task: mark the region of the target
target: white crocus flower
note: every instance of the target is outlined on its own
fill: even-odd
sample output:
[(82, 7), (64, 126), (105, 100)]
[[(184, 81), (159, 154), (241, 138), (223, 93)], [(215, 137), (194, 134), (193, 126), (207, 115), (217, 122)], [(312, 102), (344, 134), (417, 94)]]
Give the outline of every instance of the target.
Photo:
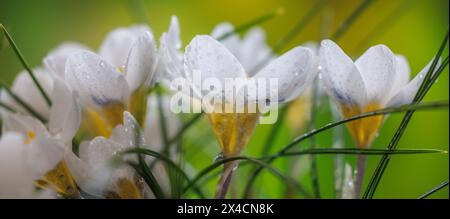
[[(342, 50), (338, 45), (328, 39), (321, 42), (320, 54), (322, 71), (321, 78), (329, 95), (333, 98), (342, 115), (346, 118), (367, 112), (379, 109), (407, 104), (411, 103), (421, 84), (424, 76), (428, 71), (430, 65), (424, 68), (413, 80), (409, 81), (409, 66), (405, 58), (393, 54), (390, 49), (383, 45), (379, 45), (372, 47), (354, 62)], [(380, 115), (351, 122), (347, 124), (350, 132), (355, 140), (358, 147), (369, 147), (375, 137), (384, 117)]]
[[(123, 125), (119, 125), (115, 127), (110, 138), (101, 137), (97, 137), (90, 141), (86, 141), (80, 144), (78, 157), (71, 151), (67, 151), (65, 157), (68, 165), (73, 174), (75, 180), (82, 190), (92, 195), (109, 198), (142, 198), (142, 183), (140, 178), (135, 176), (135, 172), (131, 166), (121, 163), (116, 165), (112, 162), (116, 155), (139, 144), (144, 144), (145, 140), (139, 138), (137, 122), (130, 113), (125, 111), (123, 114)], [(129, 159), (136, 160), (134, 155), (129, 155), (124, 158)]]
[[(317, 72), (317, 59), (308, 48), (296, 47), (273, 61), (260, 71), (252, 76), (248, 75), (243, 67), (232, 53), (223, 45), (211, 37), (202, 35), (204, 36), (196, 36), (186, 48), (184, 59), (184, 69), (192, 88), (198, 97), (202, 97), (209, 88), (201, 90), (202, 83), (210, 78), (216, 79), (220, 80), (223, 85), (227, 79), (240, 79), (244, 81), (251, 79), (261, 79), (268, 80), (271, 78), (278, 79), (279, 88), (278, 91), (278, 101), (283, 102), (295, 99), (313, 79)], [(243, 147), (246, 145), (259, 117), (259, 113), (215, 113), (215, 109), (209, 116), (222, 150), (225, 156), (229, 156), (238, 155)], [(258, 97), (247, 96), (249, 101), (266, 101), (266, 99), (258, 100)], [(201, 72), (201, 80), (194, 80), (194, 72)]]
[(54, 101), (50, 113), (49, 130), (37, 119), (27, 115), (7, 113), (3, 117), (3, 131), (20, 133), (24, 137), (23, 144), (26, 145), (26, 153), (33, 171), (32, 175), (33, 179), (37, 181), (39, 186), (44, 187), (48, 184), (57, 192), (67, 197), (76, 197), (78, 193), (70, 172), (68, 170), (63, 160), (64, 150), (71, 150), (72, 140), (79, 126), (81, 113), (76, 93), (72, 92), (62, 80), (56, 79), (54, 86), (54, 91), (52, 97)]
[[(253, 76), (260, 69), (265, 66), (265, 64), (271, 60), (274, 56), (270, 48), (266, 42), (266, 35), (263, 29), (259, 27), (254, 27), (248, 31), (242, 39), (240, 38), (238, 34), (233, 34), (220, 42), (237, 58), (249, 76)], [(213, 38), (218, 39), (228, 33), (234, 31), (234, 26), (230, 23), (225, 22), (216, 26), (212, 32), (211, 35)]]
[(100, 55), (87, 51), (76, 52), (70, 55), (66, 62), (65, 79), (75, 90), (79, 91), (80, 97), (83, 104), (84, 113), (82, 129), (90, 132), (91, 137), (99, 135), (105, 136), (109, 136), (112, 130), (116, 125), (120, 124), (123, 111), (128, 110), (137, 118), (140, 124), (144, 122), (147, 90), (155, 69), (157, 60), (156, 49), (152, 34), (146, 26), (135, 26), (130, 28), (121, 28), (111, 32), (102, 45), (100, 51)]

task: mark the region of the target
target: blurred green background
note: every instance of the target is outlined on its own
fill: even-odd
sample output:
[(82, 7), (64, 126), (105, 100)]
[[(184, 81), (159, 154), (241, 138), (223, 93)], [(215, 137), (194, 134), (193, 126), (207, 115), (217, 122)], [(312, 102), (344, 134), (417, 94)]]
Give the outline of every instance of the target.
[[(41, 65), (42, 58), (53, 48), (65, 41), (77, 41), (97, 50), (104, 36), (114, 28), (139, 22), (138, 11), (131, 9), (129, 1), (111, 0), (54, 0), (26, 1), (0, 0), (0, 22), (5, 25), (32, 66)], [(407, 0), (406, 4), (401, 0), (376, 0), (343, 36), (338, 43), (349, 54), (358, 56), (370, 45), (384, 43), (396, 53), (405, 55), (408, 59), (414, 75), (426, 65), (436, 52), (442, 39), (448, 28), (448, 0)], [(161, 33), (167, 30), (171, 15), (177, 15), (180, 21), (182, 38), (185, 46), (195, 34), (208, 34), (217, 23), (225, 21), (238, 25), (281, 7), (286, 13), (263, 24), (268, 36), (268, 42), (272, 46), (292, 28), (296, 22), (304, 16), (315, 2), (311, 0), (245, 0), (229, 0), (225, 1), (199, 0), (184, 1), (180, 0), (145, 1), (145, 9), (155, 36), (159, 38)], [(449, 178), (449, 154), (434, 154), (432, 155), (405, 155), (393, 157), (377, 190), (375, 198), (415, 198)], [(400, 144), (400, 148), (431, 148), (448, 150), (449, 140), (449, 115), (448, 110), (416, 112)], [(362, 1), (358, 0), (330, 0), (325, 9), (309, 23), (305, 29), (283, 51), (307, 41), (319, 41), (321, 33), (331, 34), (339, 25)], [(203, 168), (210, 164), (219, 150), (207, 121), (203, 121), (190, 131), (184, 142), (183, 148), (186, 153), (186, 160), (196, 168)], [(329, 155), (318, 156), (320, 189), (323, 198), (333, 198), (333, 157)], [(0, 53), (0, 78), (11, 84), (15, 74), (23, 68), (11, 49), (6, 44)], [(256, 185), (257, 197), (272, 198), (280, 198), (285, 196), (284, 186), (276, 179), (265, 172)], [(402, 118), (402, 114), (389, 116), (382, 128), (379, 137), (372, 145), (376, 148), (385, 148)], [(449, 100), (449, 76), (447, 68), (425, 99), (428, 100)], [(244, 153), (248, 155), (259, 155), (271, 126), (260, 125)], [(288, 126), (283, 126), (282, 130), (271, 150), (275, 152), (279, 148), (301, 133), (293, 133)], [(302, 159), (299, 170), (294, 173), (307, 187), (311, 186), (307, 159)], [(331, 119), (326, 104), (318, 112), (317, 126), (329, 123)], [(369, 181), (372, 172), (380, 158), (372, 155), (368, 160), (365, 183)], [(372, 35), (374, 29), (402, 3), (404, 8), (390, 21), (376, 30), (377, 34)], [(319, 147), (328, 147), (332, 144), (330, 131), (317, 136)], [(242, 167), (237, 176), (239, 195), (246, 180), (247, 167)], [(277, 160), (276, 166), (287, 172), (288, 166), (295, 158)], [(448, 187), (433, 195), (432, 198), (449, 198)], [(215, 180), (213, 180), (204, 188), (213, 194)], [(352, 141), (347, 138), (345, 147), (352, 147)], [(346, 160), (353, 163), (354, 159), (347, 155)], [(324, 20), (329, 21), (327, 27), (322, 26)], [(360, 49), (360, 43), (369, 39)]]

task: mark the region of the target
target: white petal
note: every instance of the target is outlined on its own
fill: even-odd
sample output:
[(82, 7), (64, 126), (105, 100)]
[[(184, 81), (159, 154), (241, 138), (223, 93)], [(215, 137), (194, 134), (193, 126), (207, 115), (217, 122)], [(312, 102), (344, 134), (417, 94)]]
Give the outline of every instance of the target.
[(59, 76), (59, 77), (64, 78), (65, 72), (65, 67), (66, 61), (70, 54), (71, 54), (78, 51), (84, 50), (88, 50), (90, 49), (81, 44), (74, 42), (65, 42), (54, 49), (45, 57), (43, 61), (45, 65), (50, 71), (52, 73)]
[(2, 135), (0, 139), (0, 198), (31, 198), (34, 190), (34, 182), (32, 178), (31, 170), (28, 165), (25, 154), (26, 151), (24, 143), (23, 145), (24, 139), (19, 133), (7, 132)]
[(390, 97), (397, 94), (400, 90), (408, 84), (410, 76), (410, 68), (407, 60), (406, 57), (400, 55), (396, 55), (396, 75), (394, 81), (393, 86)]
[[(89, 165), (78, 157), (72, 152), (71, 148), (67, 148), (64, 153), (64, 158), (65, 162), (70, 170), (75, 181), (80, 187), (84, 189), (84, 185), (85, 185), (88, 178), (91, 170), (92, 170)], [(86, 148), (85, 144), (89, 144), (89, 142), (82, 142), (79, 147), (82, 148)]]
[[(22, 71), (16, 78), (12, 86), (11, 90), (25, 102), (41, 115), (48, 119), (49, 111), (49, 107), (41, 93), (27, 72)], [(52, 90), (53, 80), (50, 74), (47, 73), (44, 69), (40, 68), (34, 68), (33, 71), (37, 79), (41, 85), (48, 95), (51, 94)], [(18, 111), (29, 114), (17, 103), (12, 106), (18, 106)]]
[(137, 39), (139, 35), (146, 31), (150, 31), (149, 27), (144, 25), (140, 25), (138, 26), (133, 26), (126, 28), (118, 28), (110, 32), (102, 44), (99, 51), (100, 55), (116, 67), (119, 67), (126, 64), (127, 57), (132, 46)]
[(134, 91), (143, 85), (147, 85), (152, 78), (156, 67), (157, 56), (155, 43), (153, 37), (151, 33), (147, 31), (140, 35), (132, 47), (131, 47), (127, 61), (125, 72), (126, 72), (126, 78), (129, 85), (130, 91)]
[[(412, 102), (418, 91), (423, 81), (431, 66), (434, 59), (432, 59), (427, 65), (427, 66), (420, 71), (413, 79), (396, 94), (391, 98), (387, 104), (387, 106), (392, 107), (394, 107), (412, 103)], [(434, 74), (441, 64), (441, 59), (439, 59), (439, 61), (433, 73)]]
[(112, 66), (95, 54), (87, 51), (73, 53), (67, 60), (65, 77), (68, 84), (72, 86), (74, 90), (78, 91), (82, 102), (103, 105), (113, 102), (126, 102), (129, 97), (128, 85), (123, 75), (117, 71), (115, 67)]
[(81, 117), (81, 107), (79, 103), (77, 94), (71, 91), (64, 81), (58, 78), (55, 78), (53, 97), (53, 101), (50, 113), (49, 124), (49, 130), (51, 134), (58, 137), (65, 143), (70, 143), (72, 139), (75, 135), (80, 125)]
[(366, 89), (368, 101), (374, 103), (378, 103), (384, 105), (388, 101), (392, 87), (396, 78), (396, 59), (394, 54), (390, 50), (390, 49), (383, 45), (378, 45), (371, 48), (364, 53), (355, 63), (364, 81)]
[[(192, 80), (195, 86), (200, 87), (200, 83), (207, 79), (217, 79), (223, 83), (226, 78), (245, 78), (245, 72), (242, 66), (234, 56), (222, 44), (210, 37), (205, 35), (201, 35), (195, 37), (186, 48), (184, 63), (184, 69), (189, 79)], [(201, 73), (201, 80), (194, 80), (194, 72)]]
[(180, 31), (179, 22), (177, 16), (173, 15), (171, 18), (171, 21), (168, 33), (168, 42), (170, 42), (173, 46), (177, 50), (181, 48)]
[(263, 78), (265, 79), (274, 78), (278, 79), (278, 98), (280, 102), (288, 101), (298, 96), (303, 91), (306, 86), (310, 84), (317, 74), (317, 60), (316, 58), (309, 49), (302, 47), (296, 47), (281, 56), (273, 61), (267, 66), (253, 77), (254, 79)]
[(64, 150), (64, 146), (62, 143), (58, 143), (56, 140), (46, 137), (39, 137), (27, 148), (28, 152), (27, 154), (29, 163), (32, 167), (33, 173), (33, 179), (37, 180), (43, 177), (45, 173), (55, 168), (58, 163), (63, 159)]
[(239, 61), (241, 62), (249, 77), (253, 76), (256, 73), (263, 67), (267, 64), (262, 62), (269, 62), (272, 58), (271, 50), (266, 43), (266, 35), (263, 29), (258, 27), (254, 27), (246, 33), (245, 37), (242, 42), (240, 49), (240, 54), (238, 57)]
[(325, 40), (321, 42), (320, 55), (320, 63), (322, 70), (320, 74), (323, 83), (329, 95), (336, 101), (341, 104), (359, 106), (365, 105), (366, 101), (366, 94), (364, 82), (357, 68), (353, 62), (344, 52), (340, 47), (330, 40)]
[[(123, 125), (120, 125), (115, 128), (112, 133), (110, 140), (114, 141), (114, 142), (119, 144), (124, 148), (128, 148), (146, 144), (141, 130), (138, 123), (132, 115), (132, 114), (126, 111), (123, 114)], [(157, 111), (153, 111), (154, 114)]]
[[(240, 40), (238, 35), (236, 34), (232, 34), (225, 39), (221, 40), (221, 42), (232, 54), (236, 56), (239, 61), (240, 53), (241, 40)], [(224, 35), (234, 31), (234, 27), (231, 23), (225, 22), (217, 25), (212, 32), (211, 35), (213, 38), (217, 39), (224, 36)]]

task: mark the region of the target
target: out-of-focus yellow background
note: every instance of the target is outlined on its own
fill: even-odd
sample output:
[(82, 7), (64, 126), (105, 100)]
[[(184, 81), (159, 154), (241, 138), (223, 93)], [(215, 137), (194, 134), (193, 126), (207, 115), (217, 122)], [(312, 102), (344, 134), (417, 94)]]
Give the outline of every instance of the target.
[[(108, 32), (117, 27), (130, 25), (139, 21), (139, 13), (130, 6), (130, 1), (112, 0), (64, 0), (52, 0), (26, 1), (0, 0), (0, 21), (10, 32), (25, 56), (32, 66), (41, 65), (43, 57), (53, 48), (65, 41), (77, 41), (97, 50), (102, 40)], [(347, 53), (357, 57), (370, 45), (384, 43), (396, 53), (405, 55), (408, 59), (414, 76), (434, 56), (448, 28), (448, 0), (407, 0), (406, 4), (401, 0), (376, 0), (343, 36), (338, 42)], [(145, 1), (144, 8), (148, 15), (150, 24), (157, 39), (168, 27), (171, 15), (177, 15), (180, 21), (182, 38), (185, 46), (195, 34), (208, 34), (217, 23), (225, 21), (238, 25), (282, 7), (286, 13), (263, 24), (268, 36), (268, 42), (272, 46), (293, 27), (296, 22), (304, 16), (316, 1), (310, 0), (229, 0), (225, 1), (211, 0), (193, 0), (189, 1), (175, 0)], [(432, 155), (410, 155), (393, 157), (380, 184), (375, 197), (380, 198), (415, 198), (447, 179), (449, 175), (449, 163), (448, 154), (434, 154)], [(449, 115), (448, 110), (416, 112), (398, 147), (402, 148), (431, 148), (448, 150), (449, 140)], [(308, 25), (283, 51), (307, 41), (318, 41), (321, 36), (333, 33), (339, 24), (363, 1), (359, 0), (330, 0), (325, 9), (311, 21)], [(218, 151), (217, 143), (213, 140), (194, 142), (183, 149), (189, 154), (195, 148), (204, 148), (199, 152), (191, 155), (193, 165), (200, 168), (209, 165)], [(333, 198), (333, 157), (328, 155), (318, 156), (319, 177), (322, 197)], [(14, 53), (7, 45), (0, 52), (0, 78), (11, 84), (15, 74), (23, 69)], [(268, 174), (264, 175), (256, 186), (261, 187), (259, 197), (282, 197), (284, 192), (279, 182)], [(391, 115), (386, 121), (373, 147), (380, 148), (386, 147), (403, 115)], [(449, 100), (449, 75), (447, 69), (428, 95), (425, 100)], [(244, 153), (257, 156), (269, 129), (268, 125), (261, 125)], [(376, 26), (401, 4), (406, 8), (389, 22), (382, 26), (362, 49), (358, 49), (361, 42), (366, 39)], [(294, 136), (289, 132), (288, 127), (284, 125), (283, 132), (276, 141), (273, 151), (289, 142)], [(365, 183), (369, 181), (372, 172), (380, 157), (370, 156), (368, 160)], [(318, 136), (319, 146), (326, 147), (331, 145), (331, 131)], [(448, 187), (432, 196), (436, 198), (448, 198)], [(325, 114), (318, 119), (317, 125), (329, 123), (330, 117)], [(309, 173), (305, 172), (303, 182), (310, 187)], [(288, 163), (280, 161), (276, 165), (282, 169)], [(207, 123), (201, 123), (204, 130), (208, 132)]]

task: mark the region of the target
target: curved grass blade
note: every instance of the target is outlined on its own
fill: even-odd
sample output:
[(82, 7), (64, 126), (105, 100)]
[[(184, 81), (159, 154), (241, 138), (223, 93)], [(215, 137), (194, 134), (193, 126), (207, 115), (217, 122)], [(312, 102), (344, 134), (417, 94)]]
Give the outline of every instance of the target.
[(436, 153), (447, 154), (448, 151), (436, 149), (398, 149), (394, 150), (384, 149), (375, 149), (353, 148), (316, 148), (312, 149), (306, 149), (301, 151), (295, 152), (288, 152), (283, 154), (279, 154), (271, 156), (259, 158), (263, 160), (268, 159), (283, 157), (293, 156), (308, 155), (338, 155), (336, 154), (343, 155), (384, 155), (388, 154), (393, 155), (401, 155), (424, 154), (432, 154)]
[(129, 165), (134, 168), (137, 173), (143, 178), (152, 191), (156, 198), (160, 199), (165, 197), (163, 192), (159, 184), (154, 176), (151, 171), (144, 170), (140, 164), (140, 160), (138, 164), (133, 162), (125, 162)]
[(436, 192), (449, 185), (449, 181), (448, 180), (444, 182), (427, 192), (419, 197), (418, 199), (424, 199), (428, 197)]
[(7, 104), (0, 101), (0, 107), (3, 108), (12, 113), (15, 113), (15, 110), (11, 107), (7, 105)]
[[(432, 64), (423, 81), (420, 88), (413, 101), (413, 103), (420, 103), (443, 70), (448, 63), (448, 57), (447, 62), (438, 69), (440, 72), (433, 73), (437, 76), (436, 77), (432, 77), (433, 72), (435, 72), (435, 69), (447, 43), (449, 35), (449, 31), (447, 31), (446, 35), (432, 63)], [(363, 198), (372, 198), (374, 194), (388, 164), (390, 160), (390, 155), (384, 155), (381, 159), (375, 170), (367, 187), (363, 195)], [(395, 149), (407, 126), (415, 111), (416, 110), (412, 109), (407, 112), (388, 146), (388, 149)]]
[[(122, 153), (126, 154), (130, 153), (134, 153), (151, 156), (161, 160), (165, 162), (171, 167), (179, 173), (188, 183), (188, 184), (192, 183), (189, 177), (185, 172), (183, 169), (182, 169), (174, 162), (171, 159), (164, 155), (152, 150), (141, 148), (133, 148)], [(200, 198), (205, 198), (204, 194), (203, 193), (199, 188), (195, 187), (194, 186), (194, 191), (197, 193)]]
[(256, 18), (248, 22), (237, 27), (232, 31), (225, 33), (216, 39), (219, 41), (220, 41), (224, 40), (233, 35), (237, 33), (241, 33), (249, 29), (254, 26), (258, 25), (272, 19), (273, 18), (280, 15), (284, 14), (284, 10), (281, 8), (279, 8), (279, 9)]
[[(298, 137), (292, 142), (281, 149), (278, 153), (280, 155), (284, 154), (296, 145), (305, 140), (315, 135), (327, 130), (346, 123), (363, 118), (381, 115), (404, 112), (411, 110), (424, 110), (431, 109), (448, 108), (449, 104), (447, 100), (444, 102), (436, 102), (417, 104), (412, 104), (394, 108), (387, 108), (375, 111), (365, 113), (358, 115), (336, 122), (328, 124), (320, 128), (304, 134)], [(251, 174), (246, 186), (244, 193), (246, 194), (250, 194), (252, 186), (256, 178), (263, 169), (259, 168)], [(277, 158), (275, 157), (268, 160), (267, 164), (272, 162)], [(245, 198), (249, 195), (244, 195)]]
[(29, 113), (40, 121), (45, 124), (47, 121), (44, 116), (41, 115), (36, 111), (28, 104), (21, 98), (13, 92), (12, 91), (7, 84), (2, 81), (0, 81), (0, 87), (5, 89), (6, 92), (20, 105)]
[(183, 191), (183, 193), (184, 193), (189, 190), (192, 186), (209, 173), (218, 167), (219, 167), (228, 162), (236, 161), (241, 160), (249, 161), (250, 162), (258, 165), (262, 168), (266, 168), (272, 173), (279, 178), (284, 182), (287, 182), (293, 186), (298, 190), (298, 192), (305, 196), (305, 197), (310, 198), (311, 196), (300, 184), (293, 179), (287, 176), (285, 176), (277, 170), (266, 163), (260, 160), (247, 157), (243, 156), (237, 156), (235, 157), (231, 157), (219, 160), (204, 169), (199, 173), (197, 175), (192, 181), (192, 182), (185, 187)]
[(44, 98), (48, 106), (51, 106), (51, 101), (49, 97), (37, 79), (34, 73), (25, 59), (25, 58), (8, 32), (5, 27), (1, 24), (0, 25), (0, 30), (1, 28), (8, 41), (11, 46), (18, 57), (20, 61), (24, 68), (25, 68), (40, 92)]
[(331, 39), (334, 41), (338, 41), (342, 36), (351, 26), (362, 14), (375, 0), (364, 0), (353, 12), (338, 28), (336, 32), (331, 36)]

